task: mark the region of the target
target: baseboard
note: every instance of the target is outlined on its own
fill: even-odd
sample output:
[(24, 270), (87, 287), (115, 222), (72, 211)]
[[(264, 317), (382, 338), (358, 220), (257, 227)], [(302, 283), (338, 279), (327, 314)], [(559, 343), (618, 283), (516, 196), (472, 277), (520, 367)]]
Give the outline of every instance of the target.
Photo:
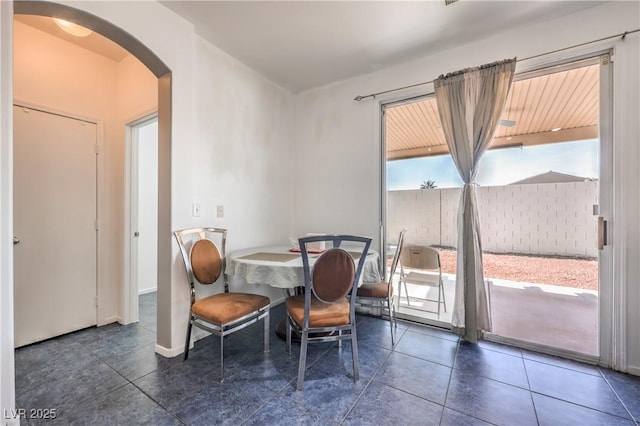
[(122, 318), (119, 316), (111, 316), (113, 317), (109, 317), (102, 320), (97, 323), (97, 327), (98, 327), (110, 324), (116, 322), (117, 322), (120, 324), (122, 324)]
[(166, 358), (173, 358), (177, 356), (182, 354), (184, 352), (184, 348), (183, 346), (171, 348), (166, 348), (160, 345), (156, 344), (155, 347), (155, 352), (160, 355)]
[(157, 288), (153, 288), (153, 289), (140, 290), (138, 293), (139, 296), (142, 295), (150, 293), (154, 293), (157, 292)]
[(640, 376), (640, 367), (638, 366), (628, 366), (627, 371), (627, 373), (632, 375), (639, 376)]

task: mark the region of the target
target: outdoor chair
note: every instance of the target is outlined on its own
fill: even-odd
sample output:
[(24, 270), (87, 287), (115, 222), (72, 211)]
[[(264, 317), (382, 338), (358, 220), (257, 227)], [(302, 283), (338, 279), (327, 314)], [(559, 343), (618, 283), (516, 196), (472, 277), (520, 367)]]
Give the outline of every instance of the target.
[(378, 283), (364, 284), (357, 288), (357, 303), (363, 305), (372, 305), (379, 304), (383, 310), (386, 308), (388, 312), (391, 332), (391, 340), (392, 346), (395, 346), (394, 328), (397, 329), (397, 321), (395, 309), (393, 302), (393, 293), (394, 289), (393, 282), (395, 276), (401, 253), (403, 249), (404, 239), (407, 229), (405, 228), (400, 231), (396, 248), (391, 265), (388, 279), (384, 279)]
[[(226, 238), (227, 230), (214, 228), (195, 228), (175, 231), (174, 235), (178, 243), (184, 263), (190, 288), (191, 299), (184, 352), (184, 361), (188, 359), (191, 331), (193, 325), (220, 337), (220, 380), (224, 380), (224, 337), (262, 320), (264, 324), (264, 351), (269, 352), (269, 320), (270, 298), (260, 295), (229, 292), (228, 283), (224, 275)], [(218, 282), (221, 276), (224, 283), (224, 292), (197, 299), (196, 282), (205, 285), (210, 285)], [(220, 246), (216, 245), (214, 239), (219, 241)]]
[[(441, 303), (446, 313), (446, 302), (444, 293), (441, 264), (439, 253), (435, 248), (423, 246), (412, 245), (405, 247), (400, 257), (400, 266), (401, 270), (400, 277), (400, 286), (404, 286), (408, 306), (412, 308), (427, 311), (431, 310), (411, 305), (411, 299), (423, 300), (437, 303), (437, 315), (440, 316)], [(429, 298), (428, 295), (423, 298), (408, 295), (407, 283), (421, 286), (425, 286), (437, 288), (438, 294), (437, 299)], [(400, 296), (397, 302), (400, 303)], [(401, 296), (401, 287), (399, 292)]]
[[(359, 374), (355, 312), (356, 290), (372, 238), (343, 235), (322, 235), (299, 238), (299, 245), (302, 256), (304, 276), (304, 294), (292, 296), (286, 299), (287, 320), (286, 325), (286, 343), (287, 353), (291, 354), (291, 338), (292, 328), (301, 334), (301, 343), (296, 390), (302, 390), (306, 366), (307, 347), (309, 343), (339, 341), (350, 338), (352, 351), (354, 382), (358, 382)], [(329, 242), (333, 244), (316, 259), (312, 269), (308, 246), (319, 242)], [(347, 249), (340, 247), (344, 243), (357, 245), (359, 256), (351, 256), (355, 249), (351, 246)], [(353, 257), (358, 257), (357, 267)]]

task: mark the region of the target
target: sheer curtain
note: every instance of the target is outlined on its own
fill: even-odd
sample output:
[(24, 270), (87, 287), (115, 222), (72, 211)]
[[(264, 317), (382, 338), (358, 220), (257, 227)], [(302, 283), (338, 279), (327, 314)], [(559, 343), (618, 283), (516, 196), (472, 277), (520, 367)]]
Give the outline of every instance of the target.
[(442, 76), (434, 81), (436, 99), (445, 138), (454, 162), (464, 183), (461, 193), (458, 214), (458, 225), (456, 283), (456, 290), (452, 320), (454, 331), (468, 341), (476, 343), (479, 331), (492, 331), (487, 292), (484, 284), (480, 230), (475, 192), (475, 178), (480, 160), (492, 139), (503, 109), (514, 75), (516, 63), (516, 58), (468, 69)]

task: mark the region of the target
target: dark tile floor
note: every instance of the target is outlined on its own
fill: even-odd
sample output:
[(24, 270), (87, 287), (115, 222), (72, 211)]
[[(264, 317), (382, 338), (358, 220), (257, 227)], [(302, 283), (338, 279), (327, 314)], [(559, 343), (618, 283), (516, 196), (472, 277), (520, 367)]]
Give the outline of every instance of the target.
[[(488, 342), (469, 344), (447, 332), (405, 323), (398, 324), (398, 344), (392, 350), (387, 321), (365, 316), (358, 317), (359, 350), (361, 379), (356, 385), (352, 380), (350, 345), (319, 344), (310, 346), (304, 392), (295, 392), (298, 346), (292, 355), (286, 355), (284, 341), (272, 337), (270, 353), (262, 353), (262, 325), (250, 327), (228, 337), (226, 341), (226, 379), (219, 383), (218, 339), (207, 338), (197, 342), (188, 360), (162, 358), (154, 353), (155, 329), (155, 293), (140, 297), (140, 323), (128, 326), (112, 325), (85, 330), (16, 350), (16, 390), (18, 407), (26, 409), (56, 409), (56, 420), (30, 419), (22, 424), (171, 425), (357, 424), (368, 425), (475, 425), (494, 424), (517, 425), (637, 425), (640, 420), (640, 378)], [(271, 324), (275, 323), (285, 315), (282, 304), (272, 309)]]

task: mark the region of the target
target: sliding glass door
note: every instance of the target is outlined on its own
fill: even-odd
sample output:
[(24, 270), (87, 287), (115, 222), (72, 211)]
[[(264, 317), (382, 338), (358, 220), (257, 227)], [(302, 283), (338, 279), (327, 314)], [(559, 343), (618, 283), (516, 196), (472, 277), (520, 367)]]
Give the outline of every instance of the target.
[(593, 58), (521, 75), (514, 83), (503, 114), (507, 126), (502, 126), (496, 133), (494, 142), (508, 141), (517, 146), (499, 154), (495, 152), (483, 159), (478, 179), (485, 184), (478, 191), (483, 231), (484, 275), (491, 295), (492, 333), (498, 338), (519, 342), (519, 346), (546, 347), (552, 350), (597, 357), (599, 353), (599, 286), (598, 213), (602, 186), (600, 176), (601, 163), (600, 114), (600, 58)]
[[(602, 78), (609, 65), (608, 55), (564, 63), (517, 76), (511, 89), (500, 124), (488, 151), (483, 158), (477, 178), (485, 283), (490, 294), (493, 332), (487, 337), (554, 352), (564, 352), (581, 357), (597, 357), (599, 353), (599, 324), (601, 276), (608, 277), (606, 262), (604, 274), (600, 265), (609, 255), (606, 247), (598, 247), (599, 217), (610, 213), (611, 198), (610, 134), (607, 130), (609, 101), (601, 102), (602, 93), (608, 99), (608, 78)], [(408, 228), (404, 244), (436, 247), (441, 261), (446, 312), (443, 303), (438, 316), (438, 287), (411, 285), (396, 289), (399, 316), (433, 325), (449, 326), (455, 290), (457, 215), (461, 181), (451, 159), (440, 127), (436, 101), (433, 95), (382, 105), (384, 160), (384, 231), (388, 249), (392, 249), (401, 228)]]
[[(451, 311), (455, 294), (455, 258), (457, 207), (462, 182), (450, 156), (440, 125), (435, 96), (427, 96), (383, 106), (383, 123), (385, 146), (385, 176), (386, 222), (385, 233), (388, 249), (393, 249), (400, 230), (406, 227), (405, 246), (406, 255), (412, 247), (417, 250), (423, 246), (436, 248), (439, 254), (442, 277), (442, 288), (432, 282), (427, 283), (409, 280), (401, 286), (396, 287), (396, 307), (399, 317), (445, 327), (451, 327)], [(394, 282), (399, 283), (401, 272), (410, 273), (405, 261)]]

